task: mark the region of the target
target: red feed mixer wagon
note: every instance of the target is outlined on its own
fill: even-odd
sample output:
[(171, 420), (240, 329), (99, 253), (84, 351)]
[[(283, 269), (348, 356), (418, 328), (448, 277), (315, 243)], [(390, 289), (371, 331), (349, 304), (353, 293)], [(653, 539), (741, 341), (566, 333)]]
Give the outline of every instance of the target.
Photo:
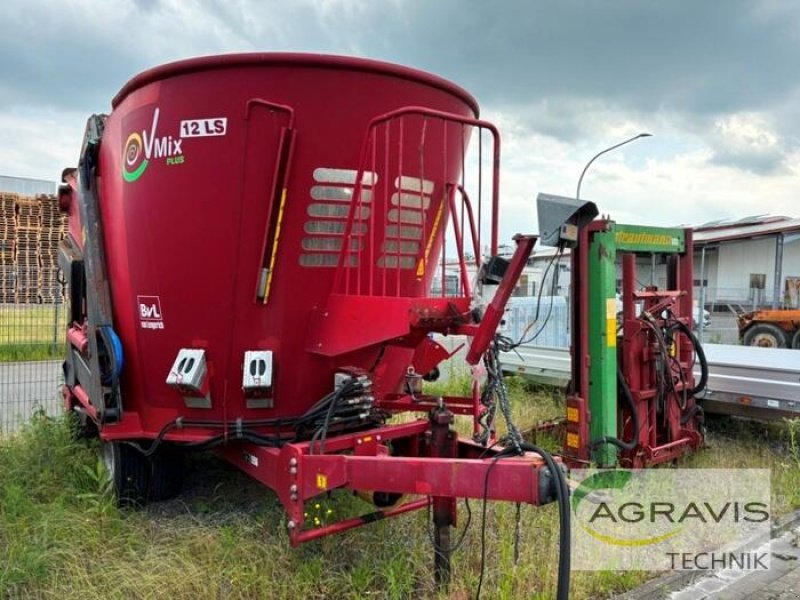
[[(119, 499), (132, 504), (177, 494), (183, 450), (211, 449), (274, 491), (288, 512), (289, 537), (293, 545), (431, 505), (436, 535), (435, 555), (439, 581), (449, 577), (450, 530), (456, 521), (456, 498), (484, 498), (538, 505), (558, 499), (566, 500), (567, 490), (560, 463), (522, 441), (513, 426), (508, 447), (493, 446), (495, 410), (507, 410), (494, 337), (506, 303), (536, 240), (521, 234), (510, 262), (497, 257), (500, 139), (494, 126), (478, 119), (478, 104), (466, 91), (441, 78), (399, 66), (352, 58), (287, 54), (249, 54), (192, 59), (159, 67), (132, 78), (113, 100), (111, 114), (89, 118), (77, 171), (67, 176), (59, 199), (70, 217), (70, 234), (61, 247), (60, 264), (69, 282), (71, 307), (64, 393), (66, 408), (78, 413), (86, 430), (98, 433)], [(475, 382), (471, 398), (425, 396), (422, 383), (450, 353), (432, 339), (432, 333), (468, 335), (468, 363), (486, 362), (490, 376), (483, 389)], [(306, 523), (303, 506), (314, 497), (341, 488), (368, 493), (376, 506), (365, 515), (318, 527)], [(475, 439), (461, 439), (451, 429), (454, 413), (474, 418)], [(458, 288), (446, 285), (444, 263), (460, 264)], [(389, 424), (392, 414), (418, 412), (418, 420)], [(481, 260), (484, 246), (493, 258)]]

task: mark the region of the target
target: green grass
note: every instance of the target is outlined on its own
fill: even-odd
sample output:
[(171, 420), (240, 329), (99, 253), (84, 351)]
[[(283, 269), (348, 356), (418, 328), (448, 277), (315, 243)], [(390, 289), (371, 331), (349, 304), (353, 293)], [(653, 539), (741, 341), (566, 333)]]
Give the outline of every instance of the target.
[(63, 357), (64, 352), (64, 343), (66, 331), (68, 308), (64, 305), (1, 305), (0, 310), (0, 362), (40, 360), (44, 360)]
[(0, 346), (0, 362), (38, 361), (47, 360), (60, 359), (64, 357), (65, 352), (63, 343), (49, 344), (20, 344), (4, 345)]
[[(473, 598), (480, 567), (480, 502), (471, 502), (473, 521), (462, 548), (453, 556), (454, 582), (448, 594), (434, 592), (432, 584), (432, 554), (424, 511), (384, 521), (291, 549), (286, 534), (286, 517), (274, 494), (211, 455), (194, 455), (187, 465), (187, 488), (180, 499), (135, 511), (120, 511), (114, 507), (94, 443), (74, 442), (68, 420), (38, 417), (18, 434), (0, 440), (0, 598), (106, 599), (153, 598), (297, 599), (416, 598)], [(514, 505), (489, 503), (487, 525), (485, 599), (551, 598), (554, 594), (557, 550), (557, 506), (522, 507), (521, 559), (517, 565), (513, 559)], [(800, 480), (799, 424), (771, 428), (732, 421), (714, 425), (709, 434), (709, 448), (686, 460), (685, 467), (770, 467), (773, 473), (773, 502), (782, 513), (799, 505)], [(640, 584), (651, 573), (609, 572), (573, 572), (572, 595), (574, 599), (602, 598)], [(563, 401), (530, 389), (520, 380), (508, 381), (520, 426), (563, 414)], [(310, 506), (312, 514), (326, 521), (368, 511), (372, 508), (343, 491)], [(469, 383), (460, 378), (433, 389), (438, 393), (464, 392)], [(464, 530), (467, 514), (461, 501), (456, 536)], [(470, 424), (459, 419), (458, 428), (468, 433)]]

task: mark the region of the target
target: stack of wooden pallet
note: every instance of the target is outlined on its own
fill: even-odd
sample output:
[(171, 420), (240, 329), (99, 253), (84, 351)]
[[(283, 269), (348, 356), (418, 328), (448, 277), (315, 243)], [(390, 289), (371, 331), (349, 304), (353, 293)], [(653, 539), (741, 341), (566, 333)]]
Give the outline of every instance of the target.
[(41, 228), (39, 254), (41, 270), (40, 283), (40, 300), (44, 303), (59, 303), (63, 301), (64, 293), (63, 286), (59, 280), (57, 256), (58, 244), (65, 236), (67, 225), (66, 215), (60, 212), (57, 198), (52, 195), (37, 196), (41, 206)]
[(15, 299), (16, 278), (15, 255), (16, 229), (15, 211), (17, 196), (13, 194), (1, 193), (0, 198), (0, 303), (13, 303)]
[(17, 278), (16, 283), (16, 303), (39, 303), (40, 274), (39, 249), (41, 234), (41, 202), (36, 198), (28, 198), (20, 197), (17, 202), (17, 213), (16, 234), (17, 238), (16, 251)]

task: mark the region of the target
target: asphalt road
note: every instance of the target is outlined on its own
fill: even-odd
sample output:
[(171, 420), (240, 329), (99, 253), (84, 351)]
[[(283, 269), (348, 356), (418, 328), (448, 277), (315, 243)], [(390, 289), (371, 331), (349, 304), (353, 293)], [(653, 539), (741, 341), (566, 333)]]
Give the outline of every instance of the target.
[(60, 407), (59, 387), (62, 383), (61, 361), (40, 361), (31, 362), (0, 363), (0, 433), (10, 433), (30, 418), (36, 410), (41, 409), (52, 415), (58, 414)]
[(800, 552), (796, 541), (800, 531), (800, 510), (781, 519), (782, 523), (773, 523), (773, 538), (770, 543), (754, 550), (765, 550), (771, 554), (768, 570), (743, 571), (732, 568), (713, 571), (674, 571), (652, 580), (637, 588), (614, 598), (623, 600), (800, 600)]
[(703, 342), (707, 344), (709, 343), (724, 344), (738, 344), (738, 329), (735, 318), (728, 313), (712, 313), (711, 322), (710, 326), (703, 332)]

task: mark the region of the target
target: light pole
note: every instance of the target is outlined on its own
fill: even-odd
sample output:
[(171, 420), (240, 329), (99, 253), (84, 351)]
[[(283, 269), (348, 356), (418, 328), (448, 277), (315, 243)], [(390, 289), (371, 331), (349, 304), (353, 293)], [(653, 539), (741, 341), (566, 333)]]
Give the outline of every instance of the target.
[(653, 135), (649, 133), (639, 133), (639, 134), (617, 144), (603, 150), (599, 152), (591, 158), (585, 166), (581, 174), (577, 185), (576, 198), (580, 200), (580, 193), (582, 181), (585, 174), (592, 163), (600, 156), (624, 145), (634, 141), (640, 138), (649, 137)]

